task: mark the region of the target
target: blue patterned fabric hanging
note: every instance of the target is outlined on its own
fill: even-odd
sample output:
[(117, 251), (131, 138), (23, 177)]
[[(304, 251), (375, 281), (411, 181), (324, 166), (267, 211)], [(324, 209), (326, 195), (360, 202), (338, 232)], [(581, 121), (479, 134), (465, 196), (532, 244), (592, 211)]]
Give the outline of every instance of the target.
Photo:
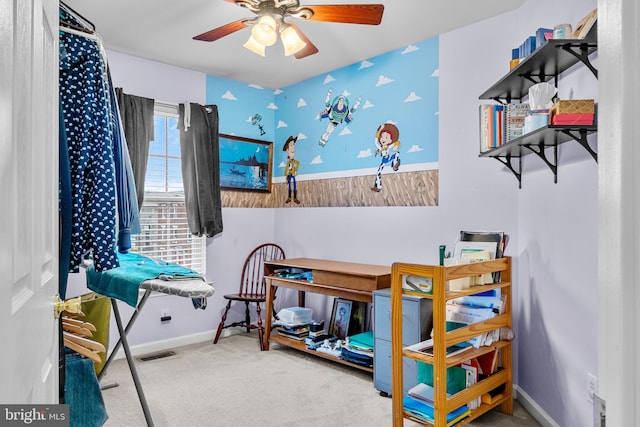
[(72, 225), (70, 271), (77, 272), (84, 254), (88, 252), (92, 253), (94, 265), (97, 271), (105, 270), (117, 267), (116, 244), (117, 218), (114, 155), (113, 150), (114, 138), (112, 113), (109, 102), (109, 88), (105, 64), (98, 45), (94, 40), (63, 32), (60, 36), (60, 99), (63, 110), (69, 157), (72, 195)]

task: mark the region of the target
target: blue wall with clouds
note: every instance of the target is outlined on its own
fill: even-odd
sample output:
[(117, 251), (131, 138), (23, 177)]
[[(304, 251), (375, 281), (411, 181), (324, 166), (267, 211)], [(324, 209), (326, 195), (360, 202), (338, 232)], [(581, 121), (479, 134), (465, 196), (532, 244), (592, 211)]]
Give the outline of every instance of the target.
[[(402, 163), (400, 171), (431, 169), (438, 169), (438, 36), (330, 72), (275, 91), (215, 76), (207, 76), (207, 103), (218, 105), (220, 118), (220, 132), (274, 142), (274, 177), (282, 177), (287, 154), (281, 149), (289, 136), (298, 136), (295, 158), (300, 161), (299, 177), (316, 178), (361, 175), (374, 173), (380, 163), (380, 158), (374, 156), (375, 150), (374, 140), (377, 128), (383, 123), (392, 122), (398, 127)], [(326, 130), (329, 120), (321, 117), (329, 89), (332, 98), (344, 94), (352, 107), (360, 97), (362, 99), (350, 123), (340, 123), (331, 134), (325, 146), (319, 144), (320, 138)], [(261, 135), (257, 125), (251, 123), (251, 117), (259, 113), (265, 134)]]

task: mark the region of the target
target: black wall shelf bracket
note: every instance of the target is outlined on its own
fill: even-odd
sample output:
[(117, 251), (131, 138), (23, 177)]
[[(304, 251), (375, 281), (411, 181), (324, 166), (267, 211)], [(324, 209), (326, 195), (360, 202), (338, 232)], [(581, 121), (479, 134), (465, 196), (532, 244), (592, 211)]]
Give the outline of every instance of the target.
[(493, 157), (509, 169), (514, 175), (518, 181), (519, 188), (521, 189), (522, 165), (522, 157), (520, 156), (517, 157), (518, 161), (518, 170), (515, 169), (513, 163), (513, 156), (510, 154), (505, 155), (507, 156), (501, 157), (497, 156)]
[(548, 76), (544, 73), (540, 73), (542, 74), (520, 74), (519, 77), (524, 78), (526, 79), (534, 84), (545, 82), (548, 80)]
[[(597, 158), (597, 154), (589, 145), (587, 139), (587, 129), (581, 129), (577, 131), (571, 131), (573, 130), (567, 129), (569, 130), (562, 130), (561, 132), (567, 135), (573, 139), (581, 145), (592, 157), (597, 163), (598, 159)], [(575, 135), (578, 131), (579, 135)]]
[(547, 158), (546, 153), (545, 146), (543, 141), (536, 145), (532, 144), (524, 144), (521, 146), (530, 150), (543, 160), (551, 170), (554, 175), (554, 183), (557, 183), (557, 166), (558, 162), (557, 157), (558, 146), (557, 141), (553, 146), (553, 163)]
[(584, 64), (593, 74), (598, 79), (598, 71), (593, 65), (589, 59), (589, 55), (597, 45), (595, 44), (582, 44), (578, 46), (574, 45), (565, 45), (559, 46), (560, 48), (574, 56)]

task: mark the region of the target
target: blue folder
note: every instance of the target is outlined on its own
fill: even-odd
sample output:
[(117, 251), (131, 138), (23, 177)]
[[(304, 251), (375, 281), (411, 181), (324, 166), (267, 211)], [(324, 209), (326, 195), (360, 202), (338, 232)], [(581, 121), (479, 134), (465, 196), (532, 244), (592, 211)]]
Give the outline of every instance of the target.
[[(420, 401), (409, 396), (405, 396), (403, 400), (404, 409), (417, 415), (428, 420), (434, 420), (434, 407), (430, 405), (425, 402)], [(448, 413), (447, 416), (447, 423), (461, 416), (466, 412), (469, 412), (467, 405), (464, 405), (459, 408)]]

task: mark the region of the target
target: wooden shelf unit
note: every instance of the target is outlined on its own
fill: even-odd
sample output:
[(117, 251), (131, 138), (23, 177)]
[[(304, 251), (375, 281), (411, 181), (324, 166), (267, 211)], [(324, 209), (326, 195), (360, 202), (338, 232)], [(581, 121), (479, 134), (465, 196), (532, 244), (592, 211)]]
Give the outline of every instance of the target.
[[(409, 358), (433, 365), (434, 411), (435, 427), (446, 427), (446, 414), (500, 386), (504, 386), (502, 397), (489, 404), (482, 403), (477, 409), (471, 410), (471, 415), (456, 425), (466, 424), (499, 405), (502, 413), (513, 414), (512, 388), (512, 341), (498, 341), (491, 345), (469, 350), (459, 354), (446, 357), (445, 349), (450, 346), (490, 331), (505, 327), (512, 329), (511, 257), (504, 257), (496, 260), (448, 267), (400, 263), (394, 263), (392, 267), (391, 303), (392, 307), (392, 377), (393, 423), (394, 427), (403, 427), (404, 418), (409, 419), (409, 414), (404, 411), (403, 402), (403, 357)], [(429, 356), (406, 350), (402, 342), (402, 297), (406, 294), (432, 299), (433, 307), (433, 324), (434, 356)], [(447, 332), (446, 327), (446, 307), (447, 301), (463, 296), (473, 295), (498, 288), (506, 298), (502, 313), (490, 319)], [(501, 369), (470, 387), (448, 397), (446, 393), (446, 369), (483, 354), (491, 352), (496, 349), (500, 350)], [(476, 286), (459, 291), (448, 291), (446, 285), (449, 280), (500, 271), (501, 281), (493, 284)], [(412, 275), (432, 279), (433, 293), (427, 294), (407, 291), (402, 288), (402, 275)]]
[[(298, 290), (298, 306), (305, 307), (305, 292), (310, 292), (357, 301), (372, 303), (372, 292), (379, 289), (389, 288), (391, 280), (391, 268), (387, 266), (372, 265), (306, 258), (297, 258), (265, 262), (265, 278), (267, 286), (267, 295), (265, 307), (264, 350), (268, 352), (270, 342), (275, 342), (323, 358), (345, 365), (353, 367), (369, 372), (373, 372), (372, 368), (352, 363), (329, 354), (308, 349), (304, 342), (276, 334), (271, 335), (274, 289), (280, 287)], [(289, 279), (275, 275), (276, 270), (294, 268), (312, 272), (312, 282)]]

